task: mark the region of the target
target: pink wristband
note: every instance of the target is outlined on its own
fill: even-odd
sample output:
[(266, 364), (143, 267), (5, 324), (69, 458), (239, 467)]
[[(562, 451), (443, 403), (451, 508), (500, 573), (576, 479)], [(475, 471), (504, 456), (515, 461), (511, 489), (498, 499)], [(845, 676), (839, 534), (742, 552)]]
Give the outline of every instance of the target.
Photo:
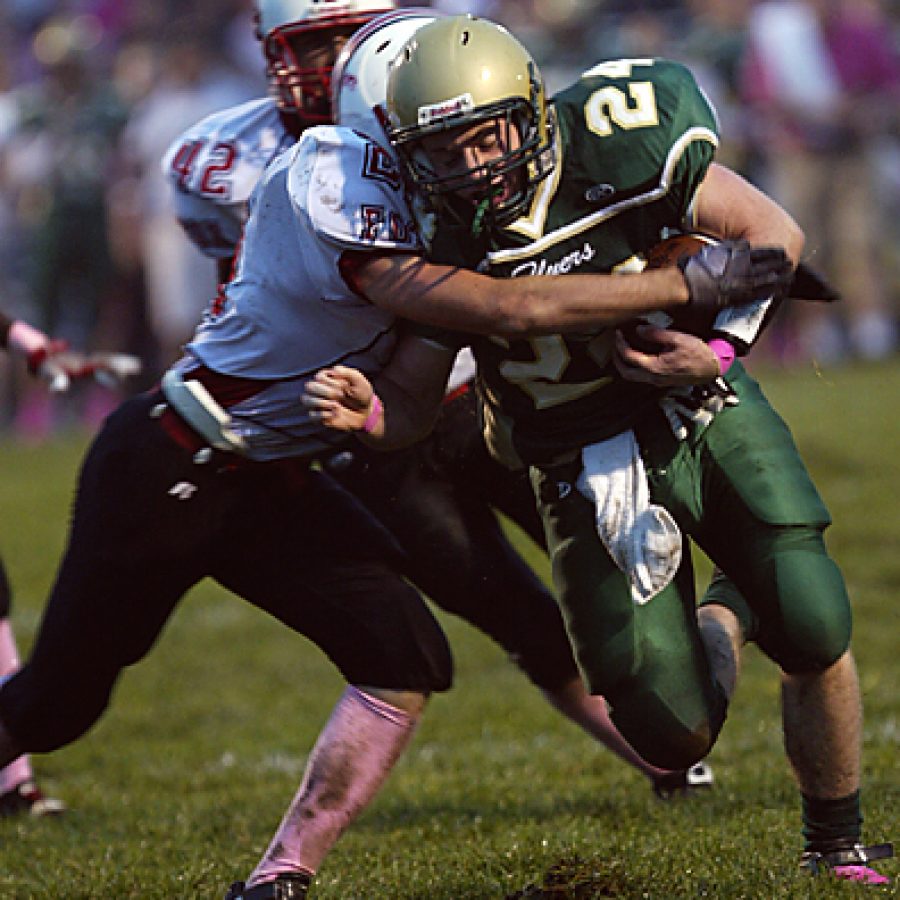
[(726, 374), (735, 359), (735, 348), (727, 341), (718, 337), (706, 342), (718, 359), (720, 372), (720, 376)]
[(376, 428), (383, 411), (383, 406), (381, 401), (377, 394), (373, 393), (370, 403), (370, 411), (361, 429), (367, 433), (371, 433)]
[(10, 349), (27, 356), (41, 350), (46, 349), (49, 342), (47, 335), (22, 320), (15, 320), (10, 325), (7, 336), (7, 345)]

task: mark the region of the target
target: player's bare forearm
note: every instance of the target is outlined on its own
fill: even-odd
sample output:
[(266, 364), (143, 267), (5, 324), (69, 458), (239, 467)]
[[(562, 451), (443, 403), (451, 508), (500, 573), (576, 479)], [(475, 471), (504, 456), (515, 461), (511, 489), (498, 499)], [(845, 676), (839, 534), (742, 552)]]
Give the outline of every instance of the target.
[(402, 384), (382, 375), (374, 379), (374, 387), (382, 406), (380, 421), (374, 422), (371, 431), (362, 430), (357, 435), (362, 442), (381, 450), (391, 450), (407, 446), (425, 437), (433, 427), (440, 404), (440, 395), (432, 395), (431, 399), (412, 393)]
[(576, 274), (561, 276), (496, 279), (455, 267), (434, 265), (416, 257), (372, 257), (357, 268), (357, 287), (376, 305), (401, 317), (444, 328), (472, 333), (514, 337), (555, 333), (610, 326), (645, 312), (688, 303), (688, 289), (683, 277), (676, 269), (635, 275)]
[(388, 365), (373, 381), (383, 405), (382, 429), (360, 434), (361, 439), (382, 449), (391, 449), (408, 445), (425, 436), (432, 428), (442, 401), (456, 351), (417, 336), (406, 334), (400, 339)]
[(361, 441), (377, 449), (386, 450), (397, 449), (413, 443), (427, 435), (433, 425), (438, 406), (426, 404), (389, 378), (376, 378), (374, 385), (357, 370), (342, 366), (337, 366), (319, 371), (305, 387), (303, 402), (310, 410), (310, 417), (335, 430), (354, 433)]
[(655, 269), (637, 274), (576, 273), (557, 276), (534, 276), (499, 280), (459, 268), (435, 265), (413, 256), (354, 256), (350, 265), (344, 267), (345, 274), (350, 272), (355, 288), (377, 306), (403, 318), (458, 331), (515, 338), (607, 328), (649, 312), (686, 305), (705, 308), (744, 303), (762, 293), (777, 293), (785, 290), (794, 266), (781, 248), (724, 242), (716, 247), (705, 246), (678, 268)]
[(721, 165), (712, 164), (698, 192), (691, 228), (725, 239), (743, 239), (755, 245), (773, 245), (782, 247), (795, 265), (799, 262), (805, 240), (803, 231), (786, 210), (735, 172)]

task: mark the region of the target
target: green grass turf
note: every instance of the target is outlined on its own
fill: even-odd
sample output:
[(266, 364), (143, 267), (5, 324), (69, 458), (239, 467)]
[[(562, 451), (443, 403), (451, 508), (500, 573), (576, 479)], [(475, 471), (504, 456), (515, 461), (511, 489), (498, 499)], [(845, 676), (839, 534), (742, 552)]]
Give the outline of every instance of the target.
[[(553, 711), (492, 644), (459, 621), (443, 617), (458, 663), (456, 688), (433, 701), (413, 744), (375, 802), (345, 835), (322, 868), (314, 892), (317, 898), (685, 897), (750, 898), (883, 896), (892, 892), (805, 879), (796, 869), (799, 835), (798, 799), (781, 750), (776, 670), (751, 647), (727, 726), (711, 758), (718, 782), (715, 792), (691, 802), (660, 804), (644, 782)], [(220, 898), (230, 881), (247, 874), (266, 844), (300, 778), (306, 754), (343, 685), (317, 649), (210, 583), (187, 596), (151, 655), (122, 678), (109, 713), (84, 740), (34, 762), (44, 787), (66, 800), (71, 812), (56, 821), (0, 820), (0, 898)], [(900, 425), (897, 418), (900, 364), (830, 370), (757, 373), (788, 422), (836, 519), (828, 540), (847, 577), (855, 607), (855, 644), (866, 708), (864, 790), (867, 838), (898, 838), (898, 595), (900, 591)], [(85, 438), (75, 436), (32, 449), (6, 442), (0, 449), (0, 546), (15, 588), (14, 623), (24, 650), (31, 642), (64, 538), (72, 487)], [(699, 579), (709, 573), (701, 559)], [(896, 861), (883, 868), (896, 875)]]

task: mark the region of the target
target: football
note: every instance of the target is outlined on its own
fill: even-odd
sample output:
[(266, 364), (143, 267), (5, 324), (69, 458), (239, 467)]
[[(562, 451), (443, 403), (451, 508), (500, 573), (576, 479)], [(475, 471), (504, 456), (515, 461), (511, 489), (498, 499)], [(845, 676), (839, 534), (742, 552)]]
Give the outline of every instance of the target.
[[(669, 328), (705, 338), (710, 337), (717, 310), (700, 310), (686, 306), (670, 309), (664, 312), (653, 313), (627, 324), (621, 329), (626, 339), (633, 346), (646, 352), (652, 352), (657, 346), (638, 337), (635, 330), (639, 322), (648, 321), (659, 327)], [(702, 233), (684, 233), (665, 238), (645, 252), (645, 270), (662, 268), (675, 266), (682, 257), (696, 254), (706, 244), (716, 243), (716, 239)]]
[(716, 239), (700, 233), (685, 233), (672, 236), (661, 241), (645, 253), (646, 261), (646, 268), (651, 269), (668, 267), (676, 265), (683, 256), (696, 254), (705, 245), (717, 243)]

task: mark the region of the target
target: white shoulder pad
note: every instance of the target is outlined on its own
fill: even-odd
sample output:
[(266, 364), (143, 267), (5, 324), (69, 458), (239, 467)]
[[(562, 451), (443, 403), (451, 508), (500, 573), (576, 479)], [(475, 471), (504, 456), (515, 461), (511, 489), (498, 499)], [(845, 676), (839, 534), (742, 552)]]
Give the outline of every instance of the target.
[(406, 204), (398, 165), (393, 156), (381, 146), (358, 132), (336, 126), (323, 126), (307, 130), (294, 150), (288, 177), (288, 189), (294, 210), (307, 216), (313, 230), (324, 238), (347, 248), (400, 250), (419, 252), (420, 246), (411, 214)]

